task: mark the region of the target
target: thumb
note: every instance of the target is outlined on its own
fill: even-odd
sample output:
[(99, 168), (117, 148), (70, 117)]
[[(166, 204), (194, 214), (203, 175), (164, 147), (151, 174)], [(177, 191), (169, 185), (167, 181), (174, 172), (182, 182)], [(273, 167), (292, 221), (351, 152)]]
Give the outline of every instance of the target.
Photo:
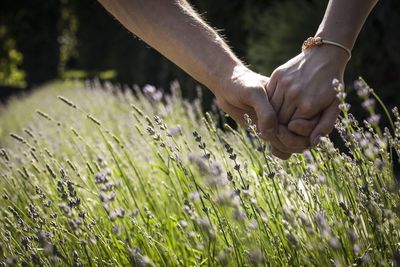
[(260, 94), (252, 94), (251, 98), (250, 100), (255, 111), (258, 119), (258, 123), (263, 139), (269, 140), (276, 136), (278, 123), (277, 122), (277, 116), (275, 111), (269, 101), (267, 93), (263, 89)]
[(312, 132), (310, 138), (311, 144), (315, 146), (319, 143), (321, 137), (329, 134), (332, 130), (334, 126), (336, 120), (340, 112), (337, 101), (334, 101), (329, 107), (322, 112), (320, 119), (317, 125)]
[(291, 120), (288, 125), (288, 129), (292, 132), (305, 137), (309, 137), (316, 126), (319, 120), (319, 115), (317, 115), (310, 119), (298, 118), (296, 118)]

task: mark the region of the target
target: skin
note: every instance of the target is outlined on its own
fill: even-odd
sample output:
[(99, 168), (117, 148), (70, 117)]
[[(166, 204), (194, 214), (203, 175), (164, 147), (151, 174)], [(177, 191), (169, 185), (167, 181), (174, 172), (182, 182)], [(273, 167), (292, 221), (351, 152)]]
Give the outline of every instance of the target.
[[(323, 45), (307, 49), (278, 68), (271, 74), (271, 80), (267, 87), (268, 92), (272, 93), (271, 103), (278, 115), (278, 120), (280, 125), (286, 126), (299, 136), (311, 136), (307, 144), (316, 145), (319, 141), (321, 136), (328, 135), (332, 130), (339, 113), (338, 100), (332, 84), (334, 77), (343, 83), (343, 76), (349, 57), (344, 49), (331, 45)], [(323, 19), (315, 36), (341, 44), (348, 48), (352, 49), (359, 33), (368, 15), (376, 4), (378, 0), (330, 0)], [(285, 133), (277, 136), (284, 146), (273, 146), (272, 153), (281, 158), (288, 158), (290, 154), (290, 149), (293, 145), (294, 137), (288, 137)], [(318, 121), (315, 128), (307, 128), (302, 124), (304, 120)]]
[[(278, 130), (277, 117), (269, 100), (269, 96), (266, 90), (269, 78), (252, 71), (237, 58), (217, 32), (207, 25), (186, 1), (166, 0), (99, 0), (102, 5), (130, 31), (177, 65), (198, 81), (210, 89), (216, 97), (218, 105), (240, 124), (244, 124), (244, 114), (248, 114), (256, 124), (265, 140), (271, 140), (275, 137)], [(310, 127), (310, 121), (301, 122), (303, 127)], [(288, 135), (292, 135), (285, 126), (284, 132)]]
[[(216, 31), (204, 22), (195, 10), (185, 0), (98, 0), (102, 5), (130, 31), (177, 65), (198, 81), (210, 89), (216, 97), (219, 106), (240, 124), (244, 124), (244, 114), (248, 114), (257, 125), (263, 139), (271, 142), (273, 154), (283, 159), (289, 158), (290, 154), (300, 152), (310, 145), (310, 134), (312, 140), (318, 135), (327, 133), (333, 117), (337, 117), (338, 111), (334, 93), (330, 85), (333, 77), (342, 77), (346, 59), (340, 49), (326, 46), (302, 53), (277, 69), (271, 76), (271, 80), (267, 77), (253, 72), (236, 57)], [(369, 0), (353, 0), (351, 4), (344, 0), (331, 0), (318, 34), (322, 37), (340, 42), (341, 34), (336, 33), (337, 27), (345, 29), (354, 24), (357, 30), (342, 34), (344, 39), (357, 35), (370, 9), (363, 8)], [(349, 44), (343, 41), (344, 46)]]

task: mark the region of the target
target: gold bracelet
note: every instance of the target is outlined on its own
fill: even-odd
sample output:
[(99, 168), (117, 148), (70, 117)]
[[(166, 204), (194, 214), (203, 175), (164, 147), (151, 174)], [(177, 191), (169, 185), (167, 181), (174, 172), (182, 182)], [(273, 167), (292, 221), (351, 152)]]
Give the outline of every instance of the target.
[(321, 45), (326, 44), (333, 45), (339, 47), (343, 49), (348, 53), (349, 57), (349, 61), (351, 57), (351, 50), (343, 45), (332, 41), (325, 40), (320, 37), (309, 37), (303, 42), (302, 47), (302, 51), (317, 46), (323, 46)]

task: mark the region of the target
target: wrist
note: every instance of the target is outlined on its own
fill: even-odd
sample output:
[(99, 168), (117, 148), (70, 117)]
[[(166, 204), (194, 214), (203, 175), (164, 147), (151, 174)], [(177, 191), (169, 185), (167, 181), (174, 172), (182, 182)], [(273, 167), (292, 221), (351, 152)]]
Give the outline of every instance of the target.
[(332, 45), (327, 44), (323, 44), (323, 45), (310, 48), (303, 51), (304, 54), (306, 59), (309, 59), (316, 58), (319, 63), (333, 65), (331, 66), (335, 66), (340, 70), (344, 70), (347, 64), (349, 57), (348, 53), (343, 49), (339, 47)]
[(321, 38), (322, 37), (309, 37), (303, 42), (302, 47), (302, 51), (312, 48), (325, 45), (329, 45), (334, 46), (340, 48), (345, 51), (348, 55), (348, 61), (350, 60), (351, 56), (351, 50), (345, 46), (339, 43)]
[(351, 28), (352, 27), (345, 27), (335, 28), (333, 33), (330, 29), (320, 26), (318, 30), (315, 35), (315, 37), (317, 37), (339, 43), (351, 50), (352, 50), (355, 41), (353, 36), (354, 34)]
[(214, 95), (222, 94), (231, 88), (237, 79), (245, 72), (250, 70), (244, 65), (245, 64), (234, 58), (233, 59), (221, 64), (221, 66), (216, 65), (213, 72), (210, 75), (211, 78), (209, 79), (207, 87), (211, 90)]

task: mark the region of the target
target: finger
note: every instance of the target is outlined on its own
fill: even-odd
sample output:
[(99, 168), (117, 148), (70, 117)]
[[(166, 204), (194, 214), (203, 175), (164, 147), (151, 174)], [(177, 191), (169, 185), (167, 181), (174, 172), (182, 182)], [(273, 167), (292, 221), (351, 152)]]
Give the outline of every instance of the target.
[(306, 148), (310, 146), (310, 140), (309, 136), (306, 137), (298, 135), (292, 132), (286, 127), (282, 125), (280, 125), (278, 129), (278, 139), (287, 147), (291, 148), (293, 152), (299, 153)]
[[(244, 114), (248, 114), (252, 120), (252, 121), (257, 122), (257, 115), (251, 110), (245, 110), (232, 105), (223, 99), (218, 99), (217, 102), (219, 107), (229, 114), (233, 119), (243, 127), (247, 126), (246, 125), (244, 118)], [(292, 148), (286, 147), (275, 135), (267, 139), (263, 137), (272, 144), (272, 146), (276, 147), (277, 149), (283, 153), (298, 153), (302, 152), (302, 149)], [(258, 129), (261, 128), (258, 124), (257, 126)]]
[[(283, 93), (285, 92), (283, 90), (279, 90), (276, 88), (277, 84), (278, 83), (275, 83), (275, 87), (272, 89), (267, 89), (267, 91), (269, 90), (273, 91), (272, 97), (270, 98), (270, 102), (272, 106), (276, 113), (277, 115), (280, 112), (282, 104), (283, 104), (284, 97)], [(272, 82), (272, 77), (271, 80), (267, 87), (268, 88)]]
[(320, 115), (317, 115), (310, 119), (299, 118), (295, 118), (296, 116), (296, 112), (293, 116), (293, 117), (289, 123), (288, 124), (288, 130), (298, 135), (306, 137), (309, 137), (319, 121)]
[[(255, 111), (241, 109), (234, 106), (224, 100), (220, 101), (218, 101), (218, 105), (226, 112), (239, 124), (243, 127), (246, 127), (246, 123), (244, 119), (244, 114), (248, 114), (252, 120), (252, 121), (256, 122), (257, 120), (257, 115), (253, 112)], [(303, 151), (295, 148), (289, 148), (282, 144), (278, 138), (275, 135), (268, 139), (275, 148), (281, 152), (278, 152), (283, 154), (279, 156), (279, 157), (283, 159), (287, 158), (292, 153), (299, 153)], [(259, 126), (256, 127), (259, 129)]]
[[(250, 110), (246, 110), (238, 108), (225, 101), (224, 101), (218, 105), (226, 112), (238, 123), (243, 127), (246, 127), (246, 123), (244, 119), (244, 114), (248, 114), (250, 118), (251, 118), (253, 122), (257, 122), (257, 116), (254, 111)], [(304, 150), (303, 148), (289, 147), (285, 146), (277, 137), (276, 135), (275, 135), (268, 139), (267, 139), (276, 149), (280, 151), (280, 153), (287, 154), (290, 156), (291, 153), (299, 153), (303, 151)], [(261, 129), (259, 125), (257, 125), (257, 129)], [(288, 157), (282, 155), (281, 157), (286, 158)], [(308, 142), (308, 137), (307, 140)]]
[[(243, 127), (246, 127), (246, 123), (244, 119), (244, 114), (248, 114), (254, 123), (261, 120), (257, 120), (257, 116), (254, 111), (250, 110), (245, 110), (232, 105), (228, 102), (224, 100), (219, 100), (218, 105), (234, 119), (238, 123)], [(298, 153), (303, 152), (305, 145), (303, 145), (304, 141), (300, 143), (300, 142), (296, 140), (296, 146), (298, 142), (300, 147), (291, 147), (284, 144), (278, 139), (276, 135), (274, 135), (267, 138), (263, 138), (271, 143), (275, 148), (284, 153)], [(257, 129), (263, 128), (257, 122)], [(307, 139), (308, 142), (308, 138)]]
[(290, 153), (286, 153), (281, 151), (278, 149), (274, 147), (272, 147), (271, 152), (273, 155), (283, 160), (285, 160), (289, 159), (291, 155)]
[[(239, 124), (243, 127), (245, 127), (246, 123), (244, 119), (244, 114), (248, 114), (252, 120), (252, 121), (257, 122), (257, 116), (254, 111), (250, 110), (246, 110), (238, 108), (232, 105), (223, 99), (218, 99), (217, 102), (219, 107), (227, 113)], [(273, 146), (275, 146), (276, 149), (280, 151), (279, 157), (284, 159), (289, 157), (291, 153), (299, 153), (303, 150), (294, 149), (291, 149), (282, 144), (276, 136), (274, 136), (269, 140)], [(256, 127), (259, 128), (259, 126)]]
[(325, 109), (321, 115), (321, 116), (317, 125), (311, 134), (310, 139), (312, 145), (317, 145), (319, 142), (321, 137), (329, 134), (332, 130), (334, 126), (336, 120), (340, 112), (339, 108), (338, 107), (338, 101), (334, 101), (326, 110)]
[(289, 83), (284, 80), (280, 82), (278, 81), (277, 87), (274, 96), (276, 95), (275, 99), (273, 98), (274, 103), (279, 104), (279, 111), (277, 108), (278, 120), (281, 125), (282, 124), (287, 125), (296, 110), (296, 99), (287, 94), (288, 88), (286, 87), (291, 85)]
[(284, 101), (278, 114), (278, 121), (282, 124), (287, 126), (294, 113), (296, 109), (296, 106), (284, 100)]
[(235, 120), (235, 122), (242, 126), (242, 127), (246, 127), (246, 123), (244, 118), (244, 114), (245, 114), (249, 115), (250, 119), (255, 123), (257, 122), (257, 117), (254, 111), (250, 110), (245, 110), (237, 107), (224, 100), (219, 100), (218, 102), (218, 106), (231, 117)]
[[(304, 149), (305, 148), (290, 147), (283, 143), (282, 142), (278, 137), (278, 136), (279, 135), (275, 136), (269, 140), (268, 140), (271, 144), (271, 146), (276, 148), (278, 150), (285, 153), (301, 153)], [(283, 125), (279, 125), (278, 128), (279, 130), (281, 127), (285, 127), (285, 128), (287, 127)]]
[(258, 118), (257, 123), (263, 139), (266, 138), (266, 139), (271, 138), (276, 135), (277, 129), (277, 118), (276, 113), (269, 101), (268, 96), (265, 90), (259, 91), (254, 90), (256, 93), (251, 94), (249, 99), (252, 107), (253, 107), (257, 117)]
[(265, 88), (266, 88), (267, 93), (269, 100), (271, 100), (273, 96), (276, 91), (277, 82), (279, 75), (278, 76), (278, 71), (275, 70), (272, 74), (268, 83)]

